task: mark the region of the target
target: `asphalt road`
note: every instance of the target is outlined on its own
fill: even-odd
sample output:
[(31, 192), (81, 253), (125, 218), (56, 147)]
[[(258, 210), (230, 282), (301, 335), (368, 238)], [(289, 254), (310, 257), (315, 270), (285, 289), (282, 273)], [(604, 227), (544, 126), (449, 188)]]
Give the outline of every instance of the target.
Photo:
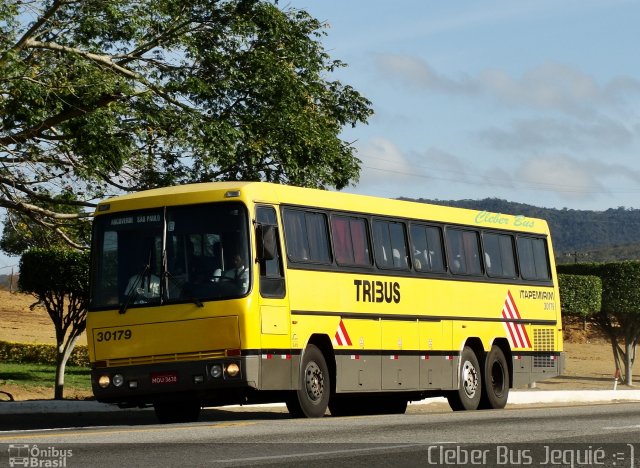
[[(443, 408), (412, 408), (406, 415), (339, 418), (328, 417), (313, 420), (291, 419), (283, 410), (206, 410), (200, 422), (191, 424), (157, 425), (152, 412), (144, 411), (94, 415), (34, 415), (3, 422), (0, 434), (0, 466), (9, 466), (8, 462), (30, 457), (41, 461), (40, 466), (49, 466), (55, 460), (67, 467), (82, 466), (251, 466), (417, 466), (629, 466), (640, 467), (640, 404), (611, 404), (607, 405), (514, 409), (454, 413)], [(9, 430), (4, 425), (12, 423), (22, 428)]]

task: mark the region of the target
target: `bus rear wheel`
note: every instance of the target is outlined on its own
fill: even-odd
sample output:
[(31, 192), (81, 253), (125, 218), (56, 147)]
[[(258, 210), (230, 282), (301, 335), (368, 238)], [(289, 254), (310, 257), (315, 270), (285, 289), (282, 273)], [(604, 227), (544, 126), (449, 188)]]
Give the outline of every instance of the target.
[(331, 379), (326, 362), (322, 353), (315, 345), (309, 344), (305, 350), (303, 356), (300, 375), (299, 389), (292, 393), (287, 400), (286, 404), (289, 411), (292, 416), (297, 417), (318, 418), (324, 415), (328, 406), (331, 390)]
[(483, 379), (482, 396), (480, 404), (480, 409), (501, 409), (505, 407), (508, 399), (509, 389), (509, 370), (506, 359), (503, 352), (500, 347), (493, 345), (486, 358)]
[(481, 398), (482, 390), (482, 375), (478, 360), (473, 350), (469, 347), (465, 346), (460, 357), (460, 372), (458, 389), (448, 393), (447, 396), (448, 403), (453, 411), (470, 410), (478, 409)]
[(154, 408), (156, 416), (160, 423), (166, 424), (175, 423), (196, 422), (199, 418), (201, 408), (199, 402), (183, 401), (174, 401), (172, 402), (158, 402), (154, 404)]

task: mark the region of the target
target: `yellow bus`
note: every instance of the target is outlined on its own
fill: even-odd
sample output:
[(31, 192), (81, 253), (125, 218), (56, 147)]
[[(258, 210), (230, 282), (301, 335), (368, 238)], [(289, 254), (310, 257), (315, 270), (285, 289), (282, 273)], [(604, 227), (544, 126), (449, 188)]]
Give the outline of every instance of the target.
[(162, 423), (197, 420), (201, 407), (260, 402), (284, 402), (295, 417), (322, 417), (328, 409), (332, 415), (405, 412), (408, 402), (445, 395), (454, 411), (505, 407), (510, 389), (559, 375), (563, 368), (561, 321), (558, 290), (550, 234), (545, 220), (257, 182), (216, 182), (150, 190), (107, 200), (97, 206), (93, 228), (91, 294), (87, 326), (93, 390), (98, 401), (116, 403), (123, 407), (152, 405)]

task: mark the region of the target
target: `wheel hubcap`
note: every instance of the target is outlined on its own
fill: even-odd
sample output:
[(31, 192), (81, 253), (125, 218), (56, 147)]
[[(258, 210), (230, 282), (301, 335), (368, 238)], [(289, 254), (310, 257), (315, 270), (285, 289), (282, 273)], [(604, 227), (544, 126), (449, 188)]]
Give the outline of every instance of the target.
[(472, 398), (475, 396), (478, 386), (478, 374), (476, 369), (470, 361), (465, 361), (462, 368), (462, 376), (463, 386), (465, 393), (468, 398)]
[(312, 401), (315, 402), (319, 401), (322, 397), (324, 388), (324, 378), (321, 370), (315, 362), (310, 362), (305, 369), (305, 386), (307, 394)]

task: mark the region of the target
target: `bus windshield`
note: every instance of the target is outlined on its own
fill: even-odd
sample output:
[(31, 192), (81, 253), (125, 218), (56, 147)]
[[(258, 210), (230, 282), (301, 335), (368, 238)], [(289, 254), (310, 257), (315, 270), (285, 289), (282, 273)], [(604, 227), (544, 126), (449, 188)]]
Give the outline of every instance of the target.
[(92, 256), (93, 270), (90, 308), (120, 308), (121, 313), (127, 308), (139, 305), (159, 305), (167, 303), (190, 302), (202, 305), (202, 301), (237, 298), (246, 295), (250, 285), (249, 250), (247, 211), (241, 203), (218, 203), (153, 209), (99, 216), (95, 219)]

